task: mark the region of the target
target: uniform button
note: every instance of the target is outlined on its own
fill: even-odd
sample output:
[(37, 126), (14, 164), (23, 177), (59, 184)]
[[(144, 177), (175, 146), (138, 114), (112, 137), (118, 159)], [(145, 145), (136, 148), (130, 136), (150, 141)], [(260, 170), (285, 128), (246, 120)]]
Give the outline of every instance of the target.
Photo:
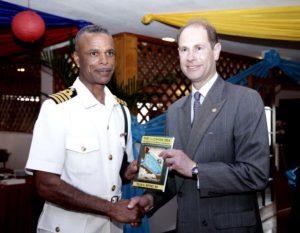
[(81, 149), (82, 152), (85, 152), (86, 151), (86, 147), (84, 146), (82, 146)]
[(203, 226), (207, 226), (208, 224), (206, 220), (202, 220), (202, 224)]
[(60, 232), (60, 228), (58, 227), (56, 227), (55, 230), (55, 232)]
[(113, 191), (115, 191), (116, 187), (114, 184), (111, 189)]
[(112, 160), (113, 158), (114, 157), (110, 154), (108, 157), (109, 160)]

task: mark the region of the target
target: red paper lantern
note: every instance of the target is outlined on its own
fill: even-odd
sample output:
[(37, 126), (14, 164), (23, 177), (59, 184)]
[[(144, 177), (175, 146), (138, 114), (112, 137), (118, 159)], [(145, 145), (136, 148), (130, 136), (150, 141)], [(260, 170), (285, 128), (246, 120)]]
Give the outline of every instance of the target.
[(15, 15), (12, 21), (12, 30), (16, 37), (21, 40), (25, 42), (33, 42), (41, 38), (45, 32), (45, 23), (41, 16), (40, 16), (36, 13), (33, 11), (27, 10), (19, 13)]

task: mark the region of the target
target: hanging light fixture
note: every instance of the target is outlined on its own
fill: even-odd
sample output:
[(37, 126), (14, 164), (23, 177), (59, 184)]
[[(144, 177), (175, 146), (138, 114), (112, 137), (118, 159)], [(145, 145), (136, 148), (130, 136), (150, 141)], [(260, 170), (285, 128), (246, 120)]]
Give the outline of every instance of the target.
[[(46, 29), (45, 23), (42, 17), (35, 12), (31, 10), (27, 10), (20, 12), (14, 16), (11, 24), (12, 30), (15, 36), (19, 39), (25, 42), (34, 42), (41, 38), (44, 34)], [(29, 6), (29, 1), (28, 4)]]

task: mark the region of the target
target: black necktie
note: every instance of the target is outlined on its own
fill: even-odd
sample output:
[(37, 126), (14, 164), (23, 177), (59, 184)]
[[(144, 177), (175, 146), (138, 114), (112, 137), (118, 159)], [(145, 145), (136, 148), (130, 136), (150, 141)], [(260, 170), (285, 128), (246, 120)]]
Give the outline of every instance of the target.
[(194, 93), (194, 116), (193, 120), (194, 119), (193, 121), (196, 119), (200, 111), (201, 106), (200, 102), (200, 98), (201, 96), (200, 91), (199, 93), (198, 91)]

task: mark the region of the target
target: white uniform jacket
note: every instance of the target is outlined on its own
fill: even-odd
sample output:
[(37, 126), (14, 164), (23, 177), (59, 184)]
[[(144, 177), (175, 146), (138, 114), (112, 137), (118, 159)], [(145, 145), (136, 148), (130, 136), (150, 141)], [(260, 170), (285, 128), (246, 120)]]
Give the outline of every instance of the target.
[[(125, 147), (124, 126), (124, 116), (119, 103), (111, 93), (107, 87), (105, 87), (105, 105), (101, 104), (92, 94), (82, 82), (77, 78), (72, 87), (62, 92), (52, 95), (53, 99), (49, 99), (44, 102), (34, 128), (33, 137), (28, 160), (26, 166), (27, 171), (38, 170), (59, 174), (64, 181), (85, 192), (110, 201), (113, 196), (121, 196), (121, 187), (122, 183), (119, 173), (122, 162)], [(112, 232), (122, 232), (122, 225), (113, 223), (105, 216), (80, 213), (65, 210), (56, 206), (51, 203), (46, 202), (38, 224), (38, 229), (41, 229), (52, 232), (80, 233), (103, 232), (107, 233)], [(132, 142), (129, 111), (125, 107), (128, 121), (128, 140), (126, 148), (129, 162), (133, 159), (132, 152)]]

